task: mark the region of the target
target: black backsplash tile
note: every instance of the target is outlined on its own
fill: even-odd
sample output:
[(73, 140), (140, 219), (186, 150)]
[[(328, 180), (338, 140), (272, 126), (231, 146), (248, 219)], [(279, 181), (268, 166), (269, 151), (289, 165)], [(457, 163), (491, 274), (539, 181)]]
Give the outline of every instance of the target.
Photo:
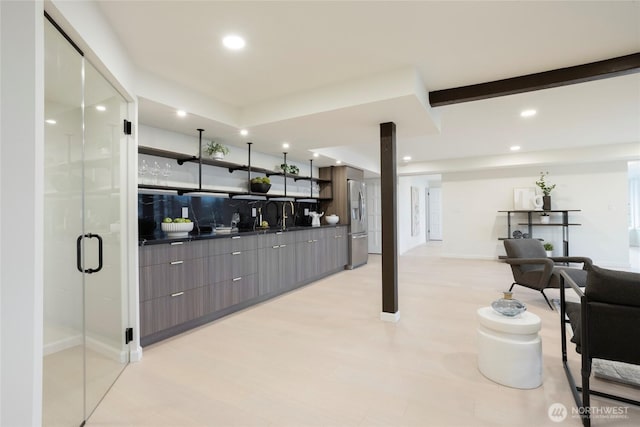
[[(237, 212), (240, 216), (239, 228), (246, 230), (253, 229), (254, 219), (251, 215), (251, 208), (261, 209), (263, 220), (268, 221), (271, 227), (276, 227), (280, 225), (283, 203), (289, 204), (289, 202), (242, 200), (217, 197), (183, 195), (139, 194), (138, 199), (139, 233), (140, 237), (150, 238), (156, 236), (160, 233), (160, 224), (164, 218), (169, 217), (174, 218), (181, 217), (182, 207), (189, 207), (189, 217), (194, 223), (194, 233), (207, 232), (207, 228), (217, 225), (230, 226), (232, 215)], [(320, 209), (317, 203), (294, 202), (295, 216), (291, 217), (289, 207), (287, 207), (287, 227), (310, 225), (311, 218), (304, 216), (304, 209), (308, 208), (311, 212)]]

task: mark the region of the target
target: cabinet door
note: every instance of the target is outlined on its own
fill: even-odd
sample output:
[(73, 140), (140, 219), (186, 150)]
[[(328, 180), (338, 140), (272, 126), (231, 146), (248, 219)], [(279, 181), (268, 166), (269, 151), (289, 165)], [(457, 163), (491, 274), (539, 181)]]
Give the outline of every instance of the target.
[(342, 227), (337, 230), (338, 234), (336, 234), (335, 238), (336, 250), (335, 248), (336, 258), (336, 263), (335, 265), (336, 269), (343, 269), (348, 263), (348, 238), (347, 231), (346, 227)]
[(278, 264), (279, 268), (275, 275), (276, 287), (278, 289), (292, 289), (297, 282), (296, 279), (296, 267), (297, 263), (296, 246), (295, 244), (281, 244), (278, 251), (279, 253)]
[(234, 278), (231, 282), (231, 296), (232, 306), (252, 299), (258, 296), (258, 283), (256, 274), (243, 276)]
[(277, 280), (279, 273), (279, 269), (280, 249), (279, 245), (272, 245), (274, 246), (259, 249), (258, 253), (259, 259), (259, 294), (264, 295), (277, 291)]
[(313, 239), (308, 240), (296, 243), (296, 277), (298, 282), (305, 282), (316, 276), (317, 272), (317, 246)]

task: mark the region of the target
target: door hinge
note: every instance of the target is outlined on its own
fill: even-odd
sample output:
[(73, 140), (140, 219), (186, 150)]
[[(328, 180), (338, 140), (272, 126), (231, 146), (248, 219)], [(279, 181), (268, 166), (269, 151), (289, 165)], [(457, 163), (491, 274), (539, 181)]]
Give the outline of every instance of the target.
[(133, 341), (133, 328), (126, 328), (125, 333), (125, 344), (127, 344), (132, 341)]
[(133, 134), (132, 133), (132, 123), (129, 121), (125, 119), (124, 121), (124, 125), (123, 130), (124, 130), (124, 134), (129, 135)]

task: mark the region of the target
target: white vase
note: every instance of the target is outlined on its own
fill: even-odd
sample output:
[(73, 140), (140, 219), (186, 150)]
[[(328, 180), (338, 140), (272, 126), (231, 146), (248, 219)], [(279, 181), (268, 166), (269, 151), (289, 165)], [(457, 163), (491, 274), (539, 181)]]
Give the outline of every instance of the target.
[(553, 251), (551, 250), (547, 250), (549, 251), (544, 251), (546, 252), (546, 256), (548, 257), (552, 257), (553, 255)]
[(217, 160), (223, 160), (225, 156), (224, 153), (220, 152), (215, 152), (211, 154), (211, 158)]
[(543, 224), (548, 224), (550, 220), (550, 216), (546, 215), (548, 216), (540, 216), (540, 223)]

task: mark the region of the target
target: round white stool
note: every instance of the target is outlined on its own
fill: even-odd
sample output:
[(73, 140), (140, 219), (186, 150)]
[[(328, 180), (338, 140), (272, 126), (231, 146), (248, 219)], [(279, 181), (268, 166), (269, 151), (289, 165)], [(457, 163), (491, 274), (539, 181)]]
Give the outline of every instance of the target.
[(489, 379), (500, 384), (515, 388), (528, 389), (539, 387), (542, 383), (542, 346), (538, 332), (541, 328), (541, 319), (533, 313), (526, 312), (514, 317), (510, 317), (499, 314), (490, 307), (478, 308), (477, 315), (479, 324), (477, 332), (478, 338), (478, 364), (480, 372)]

